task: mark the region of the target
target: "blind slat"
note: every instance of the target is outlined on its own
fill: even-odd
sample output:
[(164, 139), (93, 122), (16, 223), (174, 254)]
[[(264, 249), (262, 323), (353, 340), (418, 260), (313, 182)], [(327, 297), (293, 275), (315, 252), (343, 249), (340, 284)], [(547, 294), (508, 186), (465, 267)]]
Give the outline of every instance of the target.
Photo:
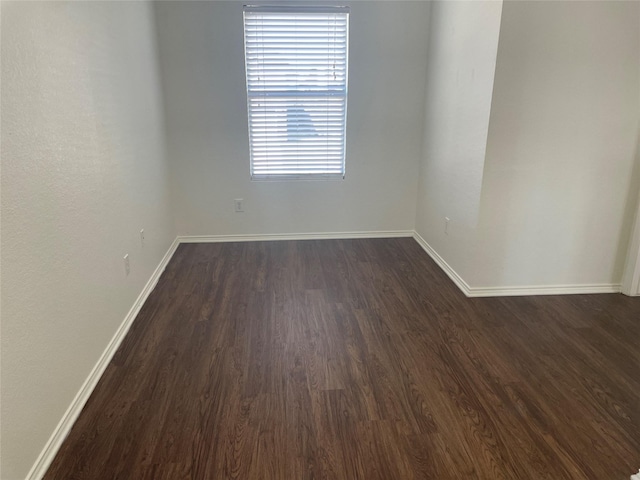
[(348, 61), (348, 7), (252, 7), (244, 8), (245, 53), (251, 168), (252, 179), (314, 177), (331, 178), (344, 176), (345, 138)]

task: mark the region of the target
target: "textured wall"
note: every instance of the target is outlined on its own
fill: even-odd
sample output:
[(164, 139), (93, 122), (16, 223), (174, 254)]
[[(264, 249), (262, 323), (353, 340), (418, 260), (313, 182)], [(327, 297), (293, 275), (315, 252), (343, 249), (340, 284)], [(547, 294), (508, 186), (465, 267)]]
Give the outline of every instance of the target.
[[(479, 209), (490, 113), (502, 7), (502, 1), (434, 2), (432, 7), (429, 42), (423, 155), (418, 192), (416, 230), (425, 237), (434, 229), (443, 230), (445, 215), (458, 225), (475, 226)], [(429, 225), (426, 219), (436, 210), (442, 216)]]
[[(169, 210), (167, 167), (164, 150), (161, 99), (157, 72), (153, 17), (150, 4), (133, 2), (21, 3), (2, 2), (1, 48), (2, 64), (1, 120), (2, 177), (1, 182), (2, 220), (1, 260), (2, 268), (2, 362), (1, 367), (2, 451), (0, 479), (7, 480), (24, 478), (64, 413), (174, 238)], [(126, 278), (122, 258), (128, 252), (132, 271)], [(138, 232), (143, 227), (146, 232), (146, 246), (141, 248)]]
[[(413, 230), (418, 168), (421, 149), (428, 17), (428, 2), (403, 2), (357, 1), (352, 3), (350, 26), (349, 88), (346, 148), (346, 179), (334, 181), (252, 182), (249, 177), (249, 161), (243, 43), (242, 2), (161, 2), (156, 5), (162, 78), (167, 116), (168, 151), (172, 167), (177, 229), (183, 235)], [(233, 198), (245, 198), (244, 214), (234, 213)]]
[[(422, 189), (416, 228), (471, 287), (498, 287), (618, 284), (621, 279), (636, 199), (638, 167), (634, 166), (639, 119), (640, 49), (640, 2), (517, 1), (504, 3), (503, 7), (478, 221), (476, 226), (467, 225), (452, 215), (448, 235), (444, 233), (444, 217), (448, 215), (449, 205), (436, 196), (444, 194), (441, 189)], [(422, 172), (430, 170), (433, 159), (424, 156)]]

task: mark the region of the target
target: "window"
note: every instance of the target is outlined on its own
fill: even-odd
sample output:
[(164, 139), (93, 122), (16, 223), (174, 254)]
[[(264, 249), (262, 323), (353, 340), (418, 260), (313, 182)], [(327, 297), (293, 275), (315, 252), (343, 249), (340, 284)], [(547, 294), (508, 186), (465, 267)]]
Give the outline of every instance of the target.
[(255, 179), (294, 179), (345, 178), (345, 130), (346, 120), (348, 53), (348, 19), (349, 11), (347, 7), (246, 7), (244, 11), (245, 57), (249, 126), (251, 177)]

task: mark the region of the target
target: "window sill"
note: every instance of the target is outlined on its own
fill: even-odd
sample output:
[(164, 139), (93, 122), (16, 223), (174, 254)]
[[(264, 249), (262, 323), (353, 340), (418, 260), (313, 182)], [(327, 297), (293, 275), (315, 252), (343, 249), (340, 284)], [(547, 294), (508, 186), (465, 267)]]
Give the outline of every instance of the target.
[(320, 174), (309, 174), (307, 175), (255, 175), (251, 176), (251, 181), (261, 182), (306, 181), (328, 181), (345, 180), (345, 174), (332, 174), (328, 175)]

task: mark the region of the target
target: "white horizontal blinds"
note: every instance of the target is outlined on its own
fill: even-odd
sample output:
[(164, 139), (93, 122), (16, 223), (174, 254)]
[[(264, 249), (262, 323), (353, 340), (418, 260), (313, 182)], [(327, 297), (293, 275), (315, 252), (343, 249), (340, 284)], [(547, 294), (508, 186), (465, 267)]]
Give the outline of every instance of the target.
[(348, 9), (343, 7), (316, 8), (302, 7), (244, 7), (246, 73), (248, 97), (249, 130), (251, 150), (251, 174), (253, 178), (262, 178), (326, 176), (344, 176), (346, 107), (347, 91)]

